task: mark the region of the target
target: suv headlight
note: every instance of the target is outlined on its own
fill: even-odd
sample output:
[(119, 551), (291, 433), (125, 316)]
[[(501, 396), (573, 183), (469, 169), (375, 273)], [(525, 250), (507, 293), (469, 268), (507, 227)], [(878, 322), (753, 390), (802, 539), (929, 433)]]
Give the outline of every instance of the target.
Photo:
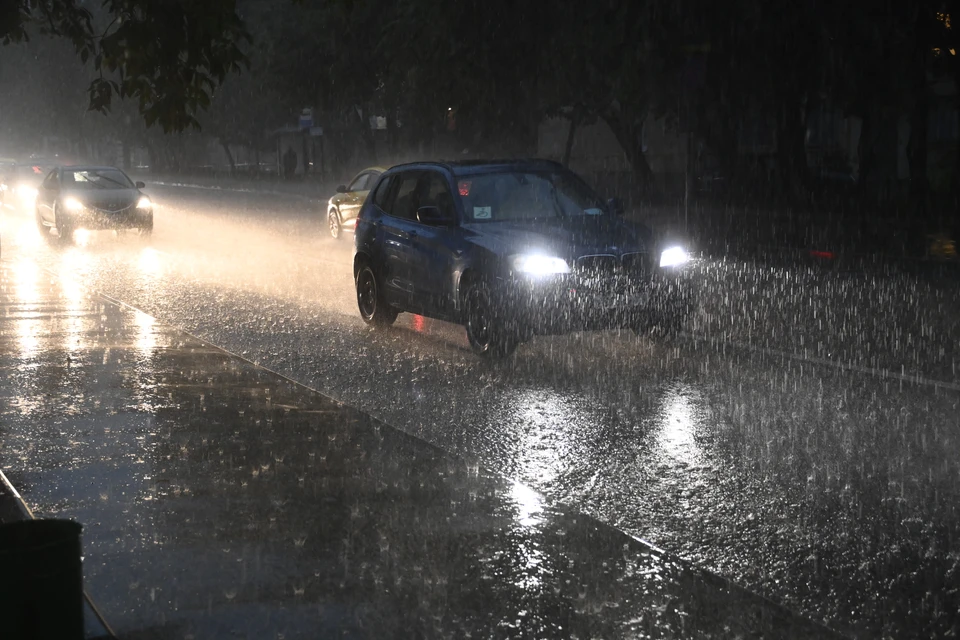
[(548, 256), (540, 254), (530, 254), (517, 256), (513, 258), (513, 267), (515, 271), (528, 275), (539, 276), (561, 274), (565, 274), (570, 272), (570, 265), (563, 259), (558, 257)]
[(663, 268), (680, 266), (690, 261), (690, 256), (684, 248), (679, 246), (673, 246), (662, 251), (660, 259), (660, 267)]
[(139, 200), (137, 204), (137, 208), (142, 210), (146, 209), (150, 209), (152, 207), (152, 203), (150, 199), (146, 196), (142, 196)]

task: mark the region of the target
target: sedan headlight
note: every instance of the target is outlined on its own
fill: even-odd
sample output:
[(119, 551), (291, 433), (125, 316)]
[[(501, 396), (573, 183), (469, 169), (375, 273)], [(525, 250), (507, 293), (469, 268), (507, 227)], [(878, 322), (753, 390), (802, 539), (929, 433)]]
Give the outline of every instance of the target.
[(149, 209), (152, 207), (152, 203), (150, 199), (146, 196), (142, 196), (139, 200), (137, 204), (137, 209)]
[(75, 198), (69, 197), (71, 198), (67, 198), (63, 201), (63, 205), (68, 211), (78, 212), (83, 210), (84, 206), (82, 202)]
[(675, 246), (666, 249), (662, 251), (660, 261), (660, 268), (680, 266), (689, 262), (690, 257), (687, 251), (683, 247)]
[(38, 190), (36, 188), (24, 185), (21, 185), (16, 188), (16, 192), (23, 202), (34, 202), (38, 194)]
[(570, 272), (569, 264), (562, 258), (537, 254), (516, 256), (513, 261), (513, 266), (516, 271), (529, 275), (538, 276), (560, 274), (565, 274)]

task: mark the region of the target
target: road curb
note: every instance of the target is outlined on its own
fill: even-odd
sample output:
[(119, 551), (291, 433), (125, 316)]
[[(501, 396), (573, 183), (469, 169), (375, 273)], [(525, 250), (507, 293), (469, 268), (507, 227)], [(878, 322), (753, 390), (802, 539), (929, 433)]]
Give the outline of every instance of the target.
[[(0, 469), (0, 524), (31, 520), (36, 519), (34, 515), (22, 497), (4, 473)], [(86, 628), (84, 640), (118, 640), (92, 599), (88, 593), (84, 590), (84, 624)]]

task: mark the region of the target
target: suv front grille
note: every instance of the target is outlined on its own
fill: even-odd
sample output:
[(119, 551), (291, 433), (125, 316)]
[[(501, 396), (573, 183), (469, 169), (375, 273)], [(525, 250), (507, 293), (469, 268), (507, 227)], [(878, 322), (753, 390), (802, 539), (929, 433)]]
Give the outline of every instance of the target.
[(636, 252), (625, 254), (620, 257), (610, 254), (606, 254), (582, 256), (575, 261), (574, 271), (581, 286), (596, 291), (617, 290), (637, 284), (639, 280), (643, 279), (648, 270), (646, 264), (648, 254)]
[(595, 277), (614, 276), (620, 271), (621, 265), (620, 261), (615, 255), (591, 255), (578, 258), (576, 264), (577, 271), (581, 274), (588, 277)]
[(644, 253), (628, 253), (621, 256), (621, 266), (626, 273), (633, 276), (641, 276), (648, 272), (649, 268), (648, 261), (648, 254)]

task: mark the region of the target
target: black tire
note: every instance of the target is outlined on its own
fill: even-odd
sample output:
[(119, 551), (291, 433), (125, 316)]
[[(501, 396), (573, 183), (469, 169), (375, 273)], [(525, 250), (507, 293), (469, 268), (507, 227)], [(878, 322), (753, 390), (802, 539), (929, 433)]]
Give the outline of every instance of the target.
[(38, 231), (43, 238), (49, 241), (50, 237), (50, 227), (44, 224), (39, 208), (37, 207), (35, 210), (35, 219)]
[(385, 302), (379, 279), (371, 266), (365, 264), (360, 267), (355, 281), (357, 296), (358, 307), (361, 316), (366, 324), (379, 328), (388, 327), (394, 323), (398, 315), (398, 311)]
[(339, 213), (336, 208), (331, 208), (328, 213), (327, 220), (328, 230), (331, 236), (335, 239), (340, 239), (343, 235), (343, 228), (341, 219)]
[(481, 357), (493, 359), (505, 358), (513, 353), (519, 344), (519, 339), (505, 328), (505, 324), (500, 317), (494, 304), (490, 288), (483, 280), (474, 280), (467, 283), (463, 296), (463, 319), (468, 341), (473, 352)]
[(154, 221), (151, 215), (138, 229), (139, 236), (146, 238), (152, 236), (154, 225)]
[(62, 245), (72, 244), (74, 239), (74, 233), (75, 229), (66, 221), (65, 217), (61, 216), (60, 214), (58, 205), (54, 205), (54, 221), (58, 235), (58, 243)]

